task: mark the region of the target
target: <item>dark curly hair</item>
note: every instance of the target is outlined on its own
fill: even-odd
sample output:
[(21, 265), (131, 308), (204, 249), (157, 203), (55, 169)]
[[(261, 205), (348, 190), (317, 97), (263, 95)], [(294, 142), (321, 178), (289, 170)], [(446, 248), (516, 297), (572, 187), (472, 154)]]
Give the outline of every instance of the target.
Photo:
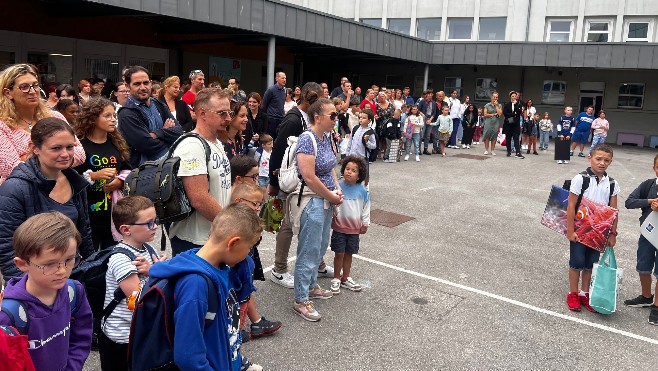
[[(75, 128), (76, 134), (80, 140), (91, 134), (96, 126), (97, 120), (105, 108), (110, 106), (114, 109), (114, 104), (108, 99), (100, 97), (92, 97), (89, 101), (82, 105), (81, 110), (77, 118)], [(118, 130), (118, 127), (114, 131), (107, 134), (113, 144), (118, 150), (124, 160), (128, 161), (130, 157), (130, 152), (127, 143)]]
[(349, 155), (342, 160), (341, 170), (341, 174), (343, 174), (345, 170), (348, 163), (353, 163), (357, 166), (359, 174), (358, 173), (357, 183), (361, 183), (365, 180), (367, 175), (366, 168), (366, 163), (363, 157), (355, 155)]

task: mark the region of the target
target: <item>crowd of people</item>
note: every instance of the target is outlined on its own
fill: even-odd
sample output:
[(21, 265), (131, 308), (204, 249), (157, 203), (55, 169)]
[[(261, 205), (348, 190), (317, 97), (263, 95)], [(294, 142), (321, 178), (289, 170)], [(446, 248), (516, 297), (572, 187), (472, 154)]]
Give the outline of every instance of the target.
[[(411, 97), (409, 88), (389, 89), (372, 85), (364, 94), (346, 78), (330, 93), (327, 84), (312, 82), (286, 89), (286, 74), (277, 71), (274, 84), (263, 93), (242, 91), (237, 78), (230, 77), (227, 88), (205, 86), (205, 74), (194, 69), (185, 81), (173, 75), (161, 82), (153, 81), (149, 70), (139, 66), (128, 66), (108, 93), (103, 79), (80, 80), (77, 91), (68, 84), (42, 90), (35, 65), (19, 64), (6, 67), (0, 75), (0, 195), (0, 272), (8, 280), (4, 295), (9, 300), (27, 301), (28, 340), (53, 339), (38, 347), (25, 347), (36, 369), (81, 369), (95, 340), (99, 349), (102, 370), (128, 369), (129, 337), (134, 326), (130, 301), (150, 277), (176, 280), (174, 363), (183, 370), (206, 366), (213, 369), (254, 370), (262, 369), (245, 358), (240, 345), (252, 338), (273, 334), (283, 323), (269, 320), (258, 311), (253, 280), (266, 280), (258, 253), (262, 229), (260, 218), (276, 199), (285, 212), (276, 236), (275, 264), (268, 279), (294, 291), (293, 311), (305, 320), (315, 322), (322, 318), (313, 300), (326, 300), (340, 294), (342, 288), (358, 293), (362, 288), (351, 276), (352, 255), (359, 252), (359, 235), (366, 233), (370, 222), (369, 165), (378, 160), (396, 162), (400, 151), (408, 161), (413, 147), (416, 161), (433, 154), (446, 155), (446, 148), (468, 150), (484, 141), (484, 154), (494, 156), (497, 142), (505, 143), (508, 157), (524, 158), (522, 152), (546, 151), (554, 128), (548, 113), (538, 114), (531, 99), (522, 102), (520, 92), (509, 92), (509, 101), (502, 104), (496, 91), (485, 105), (478, 107), (466, 96), (461, 101), (458, 93), (426, 90), (418, 100)], [(124, 182), (132, 169), (167, 156), (177, 156), (181, 163), (177, 173), (194, 213), (166, 226), (174, 257), (156, 254), (150, 245), (160, 224), (153, 202), (142, 196), (123, 196)], [(557, 123), (556, 141), (572, 149), (557, 163), (566, 163), (580, 144), (578, 156), (590, 158), (592, 176), (599, 180), (612, 159), (612, 151), (604, 144), (609, 125), (602, 110), (595, 120), (592, 106), (576, 117), (569, 106)], [(114, 248), (107, 267), (104, 307), (116, 300), (116, 309), (100, 319), (93, 318), (83, 285), (68, 280), (73, 268), (96, 252)], [(212, 282), (228, 311), (207, 326), (208, 282)], [(570, 265), (575, 272), (590, 269), (595, 257), (581, 252), (572, 229), (567, 235), (579, 262)], [(292, 192), (281, 191), (278, 179), (286, 165), (298, 171), (300, 182)], [(587, 297), (586, 277), (583, 273), (583, 290), (577, 293), (578, 277), (571, 273), (570, 310)], [(639, 193), (630, 207), (658, 210), (658, 201)], [(288, 272), (288, 255), (295, 234), (298, 239), (294, 273)], [(0, 315), (0, 324), (15, 326), (15, 319), (4, 310)], [(322, 260), (328, 247), (335, 253), (332, 267)], [(318, 276), (331, 277), (331, 287), (324, 290), (318, 283)], [(641, 305), (649, 300), (651, 281), (646, 288), (643, 280)], [(587, 157), (583, 150), (593, 132), (593, 144)], [(610, 197), (615, 207), (619, 184)]]

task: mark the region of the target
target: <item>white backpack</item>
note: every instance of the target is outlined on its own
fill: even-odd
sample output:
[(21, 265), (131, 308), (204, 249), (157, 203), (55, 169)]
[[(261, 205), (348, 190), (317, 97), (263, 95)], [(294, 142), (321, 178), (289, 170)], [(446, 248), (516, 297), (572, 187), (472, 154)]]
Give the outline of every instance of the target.
[[(278, 181), (280, 190), (286, 193), (290, 193), (296, 189), (301, 180), (297, 168), (296, 152), (298, 144), (298, 137), (291, 136), (287, 138), (287, 147), (284, 153), (284, 157), (279, 172)], [(306, 131), (300, 135), (308, 134), (312, 141), (316, 156), (318, 150), (317, 143), (313, 134), (308, 131)]]

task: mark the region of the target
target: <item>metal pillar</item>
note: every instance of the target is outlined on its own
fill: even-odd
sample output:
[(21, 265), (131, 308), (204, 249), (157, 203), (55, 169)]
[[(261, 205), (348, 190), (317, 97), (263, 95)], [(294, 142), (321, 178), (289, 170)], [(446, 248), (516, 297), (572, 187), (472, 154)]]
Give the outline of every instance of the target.
[(274, 35), (269, 37), (268, 44), (267, 68), (266, 88), (270, 86), (274, 82), (275, 66), (275, 39)]
[(430, 66), (431, 65), (427, 64), (425, 66), (423, 84), (423, 91), (427, 90), (428, 89), (429, 71)]

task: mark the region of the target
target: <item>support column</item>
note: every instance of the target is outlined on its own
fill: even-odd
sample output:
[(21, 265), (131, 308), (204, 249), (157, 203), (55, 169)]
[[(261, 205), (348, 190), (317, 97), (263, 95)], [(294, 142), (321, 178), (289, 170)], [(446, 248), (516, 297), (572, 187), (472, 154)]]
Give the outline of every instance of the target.
[(265, 88), (266, 89), (272, 84), (274, 80), (275, 66), (275, 36), (270, 36), (268, 43), (267, 69), (266, 85)]
[(423, 87), (423, 91), (427, 90), (428, 89), (429, 71), (430, 65), (426, 63), (424, 71)]

